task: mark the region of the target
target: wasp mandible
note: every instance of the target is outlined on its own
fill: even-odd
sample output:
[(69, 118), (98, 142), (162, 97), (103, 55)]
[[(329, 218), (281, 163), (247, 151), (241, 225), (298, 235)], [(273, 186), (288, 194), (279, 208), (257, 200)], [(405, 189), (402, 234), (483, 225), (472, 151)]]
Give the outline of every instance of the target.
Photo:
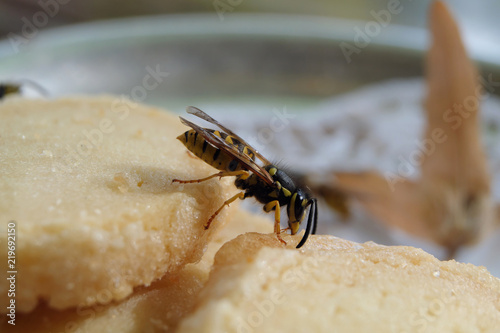
[[(317, 200), (310, 195), (306, 189), (300, 186), (285, 172), (270, 162), (240, 137), (198, 108), (190, 106), (185, 111), (219, 127), (220, 131), (201, 127), (185, 119), (180, 117), (182, 123), (192, 128), (184, 133), (177, 137), (193, 154), (220, 171), (205, 178), (193, 180), (182, 180), (174, 179), (173, 182), (184, 183), (199, 183), (217, 177), (236, 176), (235, 186), (243, 191), (226, 200), (219, 209), (214, 212), (205, 225), (206, 230), (223, 208), (238, 199), (253, 197), (262, 204), (265, 212), (275, 211), (275, 225), (274, 230), (278, 239), (285, 244), (287, 243), (281, 238), (280, 233), (289, 229), (294, 236), (299, 230), (300, 224), (304, 219), (307, 209), (310, 205), (305, 233), (296, 248), (303, 246), (310, 234), (315, 234), (317, 222)], [(288, 228), (281, 230), (280, 223), (280, 208), (287, 205)], [(262, 162), (263, 166), (256, 164), (256, 158)]]

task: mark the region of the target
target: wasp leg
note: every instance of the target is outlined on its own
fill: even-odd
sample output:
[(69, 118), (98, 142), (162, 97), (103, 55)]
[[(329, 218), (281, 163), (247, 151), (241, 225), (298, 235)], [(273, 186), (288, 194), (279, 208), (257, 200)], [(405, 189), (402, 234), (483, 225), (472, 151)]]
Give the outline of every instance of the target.
[(287, 227), (282, 229), (281, 228), (280, 233), (283, 233), (291, 229), (289, 228), (291, 227)]
[(199, 183), (217, 177), (236, 176), (248, 174), (248, 171), (244, 170), (239, 170), (237, 171), (222, 171), (207, 177), (199, 179), (193, 180), (185, 180), (173, 179), (172, 182), (175, 182), (183, 184), (188, 183)]
[(215, 217), (216, 217), (225, 206), (228, 206), (233, 202), (238, 199), (244, 199), (245, 197), (245, 192), (240, 192), (224, 202), (220, 208), (211, 216), (204, 227), (206, 231), (210, 226), (210, 225)]
[(275, 212), (275, 232), (278, 239), (280, 241), (286, 245), (287, 243), (281, 238), (280, 234), (281, 230), (280, 223), (280, 205), (278, 200), (275, 200), (268, 203), (264, 206), (264, 210), (265, 212), (269, 212), (273, 210), (274, 208)]

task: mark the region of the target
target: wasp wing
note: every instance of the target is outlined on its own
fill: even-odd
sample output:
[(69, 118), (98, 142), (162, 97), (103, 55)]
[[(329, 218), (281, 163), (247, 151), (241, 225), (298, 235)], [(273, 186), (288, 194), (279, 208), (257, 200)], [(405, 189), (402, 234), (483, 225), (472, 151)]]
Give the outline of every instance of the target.
[(213, 118), (200, 109), (193, 106), (188, 106), (186, 109), (187, 112), (200, 118), (217, 126), (221, 129), (227, 134), (235, 138), (239, 141), (246, 146), (252, 149), (258, 159), (260, 159), (263, 163), (267, 165), (272, 164), (265, 158), (254, 148), (243, 139), (232, 131), (218, 122), (218, 121)]
[(238, 151), (235, 147), (229, 144), (224, 140), (220, 137), (209, 131), (181, 117), (179, 117), (182, 123), (192, 128), (199, 134), (208, 142), (217, 148), (228, 154), (245, 166), (246, 169), (254, 173), (263, 180), (270, 185), (274, 183), (274, 182), (268, 172), (262, 167), (257, 164), (251, 159), (247, 156)]

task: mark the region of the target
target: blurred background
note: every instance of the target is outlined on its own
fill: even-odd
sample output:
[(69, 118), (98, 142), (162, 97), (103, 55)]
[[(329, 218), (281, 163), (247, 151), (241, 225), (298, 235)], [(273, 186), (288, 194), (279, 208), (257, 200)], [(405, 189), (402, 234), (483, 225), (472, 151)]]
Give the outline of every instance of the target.
[[(404, 10), (393, 19), (393, 23), (422, 27), (425, 25), (427, 8), (430, 0), (413, 1), (409, 0), (392, 1), (384, 0), (355, 0), (351, 1), (331, 0), (295, 1), (276, 0), (271, 2), (263, 0), (228, 0), (190, 1), (159, 1), (151, 0), (135, 1), (57, 0), (1, 0), (0, 5), (1, 18), (0, 23), (0, 34), (4, 37), (10, 32), (17, 32), (21, 30), (23, 25), (22, 17), (32, 20), (33, 16), (40, 10), (53, 13), (44, 28), (48, 28), (77, 23), (108, 19), (161, 14), (208, 13), (213, 15), (214, 20), (220, 20), (220, 12), (225, 11), (224, 19), (229, 19), (231, 13), (246, 13), (261, 14), (266, 13), (311, 15), (323, 17), (327, 17), (362, 20), (371, 20), (370, 11), (387, 8), (389, 3), (400, 3)], [(459, 20), (468, 30), (477, 32), (480, 38), (488, 39), (497, 37), (495, 31), (498, 26), (497, 17), (500, 7), (499, 1), (489, 0), (482, 0), (475, 2), (464, 0), (450, 0), (448, 1)], [(58, 3), (58, 8), (54, 10), (54, 3)]]
[[(427, 46), (426, 24), (429, 1), (394, 0), (316, 1), (247, 1), (243, 0), (163, 1), (1, 0), (0, 5), (0, 36), (4, 41), (0, 46), (0, 74), (3, 80), (31, 79), (40, 83), (54, 96), (71, 93), (111, 93), (130, 94), (152, 66), (169, 73), (169, 79), (145, 94), (140, 88), (136, 88), (137, 98), (145, 102), (177, 109), (188, 99), (194, 103), (201, 100), (226, 98), (230, 95), (239, 98), (284, 98), (288, 104), (306, 106), (317, 100), (386, 78), (419, 76), (422, 72), (422, 52)], [(496, 65), (500, 56), (497, 13), (500, 9), (500, 2), (485, 0), (473, 3), (465, 0), (449, 0), (450, 6), (460, 23), (470, 53), (485, 66)]]
[[(73, 94), (120, 94), (135, 101), (161, 106), (180, 114), (187, 105), (195, 105), (214, 115), (270, 158), (285, 161), (293, 170), (303, 174), (315, 172), (321, 178), (329, 170), (395, 170), (397, 156), (408, 153), (420, 136), (423, 124), (421, 102), (425, 90), (422, 82), (425, 54), (428, 47), (427, 15), (430, 0), (352, 0), (274, 1), (252, 0), (162, 1), (0, 0), (0, 82), (36, 82), (51, 97)], [(492, 0), (448, 0), (448, 4), (460, 26), (468, 51), (477, 63), (483, 75), (492, 75), (495, 82), (500, 82), (500, 24), (498, 17), (500, 2)], [(439, 247), (389, 230), (361, 213), (354, 213), (352, 223), (341, 223), (338, 215), (322, 205), (320, 209), (320, 231), (360, 242), (372, 240), (386, 245), (403, 244), (416, 245), (442, 258), (443, 252)], [(500, 152), (498, 148), (500, 117), (496, 99), (490, 98), (484, 108), (485, 140), (493, 174), (495, 200), (500, 200)], [(482, 244), (459, 253), (458, 260), (487, 266), (495, 275), (500, 276), (500, 265), (494, 256), (500, 249), (499, 232)], [(258, 137), (269, 125), (272, 117), (278, 117), (286, 126), (266, 138)], [(40, 89), (27, 84), (25, 94), (39, 96)], [(251, 209), (261, 211), (257, 204)]]

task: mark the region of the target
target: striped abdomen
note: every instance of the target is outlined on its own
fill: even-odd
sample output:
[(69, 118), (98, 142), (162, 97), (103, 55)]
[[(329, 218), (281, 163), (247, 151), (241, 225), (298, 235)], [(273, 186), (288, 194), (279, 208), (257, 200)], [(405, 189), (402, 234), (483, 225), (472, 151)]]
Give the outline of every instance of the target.
[[(216, 147), (206, 141), (203, 136), (198, 134), (195, 130), (191, 129), (177, 137), (190, 151), (205, 162), (219, 170), (224, 171), (235, 171), (245, 169), (245, 168), (239, 161), (228, 154), (222, 149)], [(231, 136), (226, 134), (226, 133), (208, 129), (206, 130), (221, 138), (229, 145), (235, 147), (239, 152), (241, 154), (247, 155), (250, 159), (255, 160), (255, 154), (252, 149), (242, 143), (238, 140)]]

